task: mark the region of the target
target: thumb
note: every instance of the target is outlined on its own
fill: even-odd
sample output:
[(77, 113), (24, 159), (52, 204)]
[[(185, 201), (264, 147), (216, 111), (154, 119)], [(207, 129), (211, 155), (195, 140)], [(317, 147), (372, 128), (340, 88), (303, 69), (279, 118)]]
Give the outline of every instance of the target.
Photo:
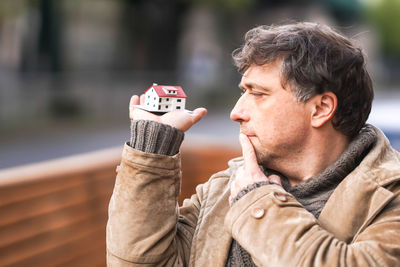
[(207, 110), (204, 108), (198, 108), (196, 109), (195, 109), (191, 115), (192, 116), (192, 120), (193, 124), (197, 123), (199, 120), (207, 114)]

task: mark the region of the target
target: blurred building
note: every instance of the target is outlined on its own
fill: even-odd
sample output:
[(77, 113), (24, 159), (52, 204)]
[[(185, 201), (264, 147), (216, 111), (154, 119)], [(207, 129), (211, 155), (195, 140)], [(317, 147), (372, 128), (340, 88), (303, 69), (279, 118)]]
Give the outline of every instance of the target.
[(369, 58), (369, 64), (377, 91), (390, 91), (396, 96), (400, 79), (400, 48), (398, 30), (398, 1), (384, 0), (371, 1), (307, 0), (296, 1), (258, 0), (101, 0), (1, 0), (0, 5), (0, 143), (10, 141), (15, 133), (29, 135), (30, 130), (52, 129), (71, 120), (76, 122), (74, 127), (90, 124), (97, 124), (99, 128), (126, 126), (126, 107), (131, 94), (140, 94), (154, 82), (161, 84), (181, 85), (189, 96), (187, 104), (189, 109), (202, 105), (211, 110), (225, 110), (226, 114), (240, 94), (237, 88), (240, 76), (232, 65), (231, 51), (242, 44), (244, 32), (257, 25), (303, 20), (327, 23), (352, 36), (365, 48)]

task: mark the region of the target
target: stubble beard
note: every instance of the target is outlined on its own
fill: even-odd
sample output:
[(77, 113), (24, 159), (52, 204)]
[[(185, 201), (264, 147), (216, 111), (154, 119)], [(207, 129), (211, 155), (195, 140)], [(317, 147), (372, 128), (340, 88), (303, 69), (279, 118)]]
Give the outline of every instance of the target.
[(257, 160), (257, 163), (262, 166), (267, 168), (271, 168), (274, 166), (277, 159), (277, 155), (276, 155), (270, 151), (269, 151), (260, 145), (262, 144), (254, 144), (254, 142), (252, 142), (255, 152)]
[(259, 164), (265, 167), (270, 168), (272, 167), (275, 157), (274, 155), (265, 150), (262, 150), (256, 149), (256, 155), (258, 164)]
[(268, 168), (275, 164), (272, 162), (276, 162), (277, 158), (277, 155), (268, 150), (261, 144), (260, 140), (257, 135), (247, 135), (247, 133), (250, 133), (255, 132), (245, 126), (246, 125), (241, 124), (241, 127), (240, 132), (246, 134), (248, 137), (254, 149), (256, 155), (257, 161), (258, 164)]

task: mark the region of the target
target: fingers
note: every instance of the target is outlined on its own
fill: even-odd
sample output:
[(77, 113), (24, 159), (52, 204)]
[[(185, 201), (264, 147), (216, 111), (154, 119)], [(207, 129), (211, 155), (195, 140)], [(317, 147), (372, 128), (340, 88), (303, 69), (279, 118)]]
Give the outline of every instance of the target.
[(138, 105), (139, 103), (139, 99), (138, 95), (133, 95), (130, 100), (130, 107), (134, 105)]
[(279, 176), (275, 174), (272, 174), (268, 176), (268, 180), (273, 183), (277, 184), (282, 185), (281, 180)]
[(132, 120), (150, 120), (159, 122), (159, 116), (157, 116), (136, 106), (137, 105), (139, 105), (139, 101), (140, 102), (144, 103), (144, 95), (139, 96), (137, 95), (133, 95), (130, 100), (129, 109), (129, 118)]
[(133, 119), (133, 113), (135, 108), (134, 105), (138, 105), (139, 103), (139, 97), (137, 95), (133, 95), (130, 100), (129, 107), (129, 118), (132, 119)]
[(201, 114), (201, 116), (204, 116), (207, 112), (207, 110), (206, 109), (201, 107), (202, 108), (197, 108), (193, 111), (193, 115)]
[(204, 108), (198, 108), (194, 110), (192, 115), (190, 116), (192, 116), (192, 120), (193, 124), (197, 123), (199, 120), (207, 114), (207, 110)]
[(145, 96), (143, 93), (140, 97), (140, 105), (144, 105), (145, 101)]
[(247, 136), (241, 133), (240, 132), (239, 139), (241, 145), (244, 161), (244, 165), (246, 169), (252, 169), (256, 168), (258, 171), (259, 167), (257, 161), (256, 155), (254, 149), (254, 148)]
[(246, 185), (246, 183), (242, 184), (244, 181), (240, 178), (247, 177), (247, 176), (244, 171), (243, 166), (242, 166), (238, 168), (236, 175), (237, 178), (236, 179), (231, 181), (230, 187), (231, 195), (229, 199), (230, 203), (231, 205), (232, 203), (232, 199), (237, 196), (237, 195)]

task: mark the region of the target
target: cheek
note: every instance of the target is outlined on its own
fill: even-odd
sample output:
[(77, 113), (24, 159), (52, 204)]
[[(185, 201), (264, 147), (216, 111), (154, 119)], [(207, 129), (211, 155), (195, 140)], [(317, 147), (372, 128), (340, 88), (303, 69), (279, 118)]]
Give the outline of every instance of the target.
[(302, 109), (296, 109), (284, 105), (277, 109), (274, 110), (269, 113), (265, 112), (265, 115), (259, 118), (256, 123), (257, 134), (260, 138), (262, 143), (267, 142), (273, 142), (279, 140), (283, 142), (286, 140), (290, 142), (290, 139), (296, 138), (296, 136), (301, 136), (307, 128), (307, 123), (306, 115)]

